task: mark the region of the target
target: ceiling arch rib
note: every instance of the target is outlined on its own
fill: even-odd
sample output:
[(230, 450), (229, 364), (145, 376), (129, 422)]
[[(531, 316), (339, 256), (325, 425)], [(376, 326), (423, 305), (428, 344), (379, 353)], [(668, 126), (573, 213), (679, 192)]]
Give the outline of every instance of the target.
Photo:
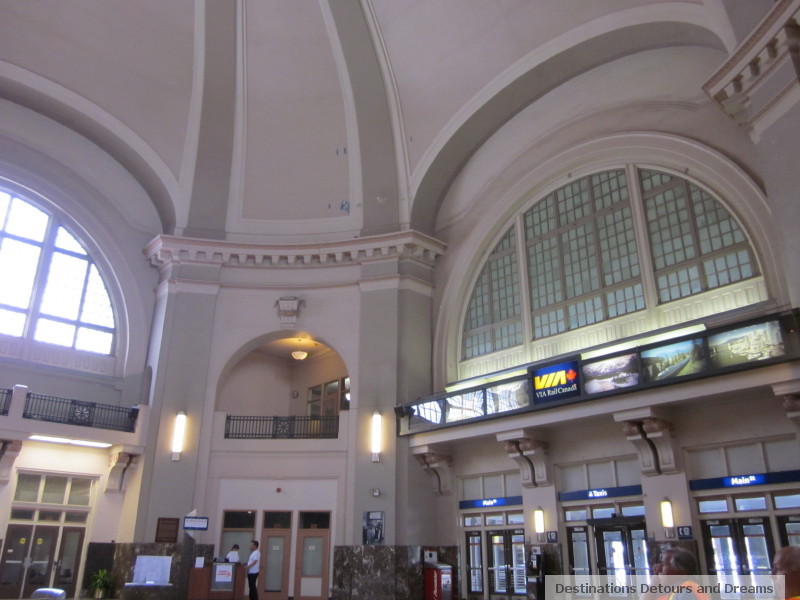
[(0, 60), (0, 97), (27, 107), (59, 123), (88, 139), (110, 155), (132, 174), (145, 190), (151, 199), (160, 219), (164, 233), (174, 233), (177, 220), (177, 213), (181, 208), (179, 183), (168, 167), (152, 148), (139, 136), (117, 119), (93, 103), (53, 82), (28, 71)]
[(724, 49), (726, 43), (714, 32), (693, 22), (662, 22), (634, 24), (597, 35), (575, 44), (537, 63), (509, 81), (494, 93), (479, 102), (478, 106), (463, 116), (460, 122), (453, 123), (448, 135), (429, 154), (419, 171), (416, 187), (412, 184), (411, 228), (433, 234), (439, 207), (451, 183), (465, 163), (484, 141), (521, 110), (570, 79), (603, 64), (634, 53), (666, 47), (697, 46)]

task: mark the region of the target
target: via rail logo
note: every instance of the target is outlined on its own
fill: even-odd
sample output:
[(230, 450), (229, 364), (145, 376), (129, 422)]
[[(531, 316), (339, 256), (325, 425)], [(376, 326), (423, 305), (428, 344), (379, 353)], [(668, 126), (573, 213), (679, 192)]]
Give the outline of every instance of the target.
[(532, 370), (532, 374), (535, 402), (549, 402), (580, 394), (578, 367), (577, 361), (570, 361)]

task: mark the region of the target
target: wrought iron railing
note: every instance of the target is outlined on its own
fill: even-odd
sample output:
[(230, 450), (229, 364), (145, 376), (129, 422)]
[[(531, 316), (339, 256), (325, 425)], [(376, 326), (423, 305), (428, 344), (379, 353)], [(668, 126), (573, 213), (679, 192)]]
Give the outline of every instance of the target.
[(4, 416), (8, 415), (12, 394), (12, 389), (0, 389), (0, 415)]
[(240, 416), (227, 415), (225, 425), (225, 439), (329, 439), (338, 437), (339, 416), (306, 417), (302, 416)]
[(120, 431), (125, 432), (134, 432), (139, 411), (138, 407), (122, 407), (118, 406), (43, 395), (28, 392), (22, 418)]

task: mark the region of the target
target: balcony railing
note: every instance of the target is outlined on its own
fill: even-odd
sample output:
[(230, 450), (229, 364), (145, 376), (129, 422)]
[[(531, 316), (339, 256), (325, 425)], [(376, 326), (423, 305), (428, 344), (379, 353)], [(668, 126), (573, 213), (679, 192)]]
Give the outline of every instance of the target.
[(28, 393), (23, 413), (23, 418), (126, 432), (134, 432), (139, 411), (138, 407), (125, 407), (56, 397), (33, 393)]
[(239, 416), (227, 415), (225, 425), (225, 439), (333, 439), (338, 438), (339, 416), (306, 417), (302, 416)]
[(12, 389), (0, 389), (0, 415), (4, 416), (8, 415), (12, 394)]

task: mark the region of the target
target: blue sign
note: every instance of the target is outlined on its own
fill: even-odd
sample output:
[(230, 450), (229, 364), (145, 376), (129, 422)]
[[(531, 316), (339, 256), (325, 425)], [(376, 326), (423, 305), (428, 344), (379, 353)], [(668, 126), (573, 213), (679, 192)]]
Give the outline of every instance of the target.
[(561, 492), (557, 495), (560, 501), (580, 500), (587, 500), (612, 497), (642, 495), (642, 485), (631, 485), (629, 486), (623, 486), (583, 490), (568, 492)]
[(556, 531), (547, 531), (546, 534), (546, 539), (547, 543), (558, 543), (558, 532)]
[(693, 533), (692, 526), (678, 526), (677, 531), (678, 539), (685, 540), (693, 539)]
[(751, 474), (725, 477), (691, 480), (688, 485), (692, 491), (736, 487), (745, 487), (769, 484), (790, 483), (800, 482), (800, 470), (790, 470), (767, 473)]
[(484, 499), (459, 501), (459, 509), (486, 508), (490, 508), (502, 506), (519, 505), (523, 504), (522, 496), (515, 496), (511, 497), (504, 497)]
[(560, 399), (578, 395), (581, 393), (579, 382), (578, 360), (574, 360), (536, 369), (531, 369), (530, 374), (533, 386), (534, 403), (555, 401)]

